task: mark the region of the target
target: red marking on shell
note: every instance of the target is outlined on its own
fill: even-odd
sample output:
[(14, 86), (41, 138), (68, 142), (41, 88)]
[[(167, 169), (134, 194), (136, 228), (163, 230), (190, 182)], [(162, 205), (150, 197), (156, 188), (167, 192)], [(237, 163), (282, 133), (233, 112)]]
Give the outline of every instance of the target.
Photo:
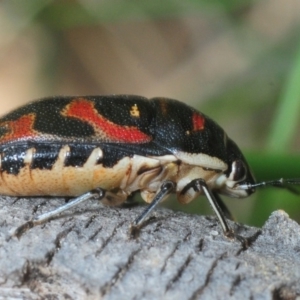
[(26, 138), (26, 139), (31, 138), (38, 135), (37, 134), (33, 129), (33, 126), (35, 118), (35, 114), (27, 114), (29, 115), (25, 115), (14, 121), (7, 121), (0, 124), (1, 127), (6, 129), (8, 131), (0, 138), (0, 142), (7, 142), (19, 139)]
[(137, 128), (132, 126), (122, 126), (114, 123), (108, 120), (101, 115), (99, 113), (94, 107), (94, 103), (83, 98), (78, 98), (69, 103), (62, 112), (62, 115), (69, 117), (73, 117), (85, 122), (93, 126), (94, 130), (101, 135), (105, 134), (109, 140), (121, 142), (138, 143), (142, 143), (149, 142), (152, 138), (141, 131)]
[(205, 125), (205, 118), (199, 114), (195, 112), (194, 111), (192, 118), (193, 125), (193, 129), (194, 131), (203, 130)]

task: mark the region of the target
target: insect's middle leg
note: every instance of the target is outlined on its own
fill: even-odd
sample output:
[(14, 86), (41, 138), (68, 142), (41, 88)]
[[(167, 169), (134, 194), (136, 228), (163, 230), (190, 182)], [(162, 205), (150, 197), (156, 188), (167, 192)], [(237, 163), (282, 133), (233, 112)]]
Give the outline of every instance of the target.
[(165, 181), (160, 187), (160, 188), (152, 201), (142, 213), (135, 220), (131, 225), (130, 232), (130, 236), (135, 237), (138, 233), (138, 232), (144, 221), (149, 215), (156, 206), (165, 199), (168, 195), (174, 191), (175, 187), (175, 183), (171, 181)]

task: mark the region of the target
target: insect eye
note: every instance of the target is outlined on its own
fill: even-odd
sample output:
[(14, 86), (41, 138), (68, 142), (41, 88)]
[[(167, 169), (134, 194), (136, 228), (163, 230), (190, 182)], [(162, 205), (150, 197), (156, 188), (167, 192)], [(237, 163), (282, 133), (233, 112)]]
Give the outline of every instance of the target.
[(230, 179), (234, 181), (239, 182), (246, 178), (247, 170), (247, 169), (243, 161), (241, 160), (237, 160), (232, 163), (232, 170), (230, 175)]

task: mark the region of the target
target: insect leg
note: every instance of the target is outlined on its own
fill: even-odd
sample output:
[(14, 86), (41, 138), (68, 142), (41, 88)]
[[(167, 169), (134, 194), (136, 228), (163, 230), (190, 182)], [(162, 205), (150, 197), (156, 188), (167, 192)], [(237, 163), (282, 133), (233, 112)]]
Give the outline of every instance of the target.
[(209, 202), (212, 208), (216, 214), (224, 233), (226, 236), (231, 235), (232, 231), (232, 230), (227, 223), (224, 212), (223, 212), (218, 203), (213, 193), (214, 192), (211, 192), (206, 183), (205, 180), (201, 179), (195, 179), (190, 182), (190, 183), (186, 185), (182, 191), (182, 193), (184, 193), (191, 188), (193, 188), (196, 192), (200, 192), (203, 191)]
[(168, 196), (175, 188), (175, 183), (171, 181), (165, 181), (161, 186), (150, 205), (148, 205), (146, 209), (137, 217), (131, 225), (130, 231), (130, 235), (134, 237), (136, 236), (143, 223), (146, 218), (158, 204)]
[[(216, 199), (213, 192), (209, 189), (206, 183), (203, 179), (195, 179), (189, 183), (183, 190), (183, 192), (188, 190), (189, 188), (193, 188), (194, 190), (198, 192), (203, 191), (208, 200), (218, 219), (220, 223), (223, 230), (225, 236), (229, 238), (235, 238), (241, 242), (242, 246), (246, 249), (249, 245), (249, 241), (245, 238), (241, 236), (235, 234), (233, 230), (228, 224), (226, 220), (224, 211), (220, 208), (219, 203)], [(222, 206), (223, 202), (221, 202)]]
[(234, 217), (233, 216), (226, 205), (221, 198), (218, 193), (213, 192), (214, 197), (219, 207), (222, 211), (226, 218), (230, 219), (230, 220), (234, 221)]
[(104, 198), (106, 193), (103, 189), (97, 188), (80, 196), (65, 204), (49, 212), (43, 214), (30, 220), (16, 229), (13, 235), (19, 237), (26, 231), (34, 226), (42, 224), (46, 222), (52, 218), (65, 211), (83, 202), (92, 198), (96, 197), (100, 200)]

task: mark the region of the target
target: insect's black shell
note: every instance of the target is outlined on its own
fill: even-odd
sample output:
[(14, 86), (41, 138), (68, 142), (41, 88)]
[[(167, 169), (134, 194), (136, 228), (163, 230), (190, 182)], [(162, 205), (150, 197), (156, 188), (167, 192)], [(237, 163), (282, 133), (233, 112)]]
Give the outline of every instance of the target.
[[(74, 118), (67, 118), (60, 114), (61, 112), (72, 100), (78, 97), (62, 97), (57, 97), (47, 98), (30, 103), (15, 110), (1, 118), (0, 122), (16, 120), (25, 115), (32, 113), (36, 114), (34, 129), (40, 132), (45, 135), (59, 136), (63, 138), (67, 138), (71, 137), (80, 139), (84, 139), (93, 136), (95, 132), (92, 126), (85, 122)], [(153, 112), (148, 110), (152, 108), (148, 104), (146, 99), (140, 97), (124, 96), (88, 96), (83, 98), (91, 101), (95, 104), (95, 108), (105, 117), (115, 123), (122, 125), (136, 126), (141, 127), (147, 131), (147, 127), (149, 123), (149, 119), (153, 116)], [(141, 101), (140, 110), (142, 110), (141, 117), (138, 121), (130, 117), (128, 113), (130, 108), (137, 100)], [(1, 134), (1, 126), (0, 128), (0, 136)]]
[(226, 146), (224, 136), (224, 130), (208, 117), (201, 113), (201, 115), (205, 118), (205, 124), (203, 130), (192, 131), (192, 117), (193, 113), (200, 113), (193, 108), (179, 101), (168, 99), (163, 99), (165, 103), (166, 114), (160, 107), (161, 98), (155, 98), (151, 100), (155, 106), (156, 115), (155, 120), (154, 142), (168, 149), (172, 152), (180, 150), (180, 151), (190, 153), (202, 153), (219, 158), (220, 159), (226, 162), (227, 155)]
[[(106, 96), (62, 97), (46, 98), (29, 104), (15, 110), (0, 119), (0, 151), (2, 155), (2, 167), (11, 173), (15, 173), (22, 165), (22, 158), (25, 154), (26, 149), (33, 147), (37, 150), (31, 168), (50, 168), (55, 161), (61, 146), (67, 144), (71, 147), (72, 151), (66, 161), (66, 165), (82, 165), (96, 146), (100, 146), (104, 153), (104, 161), (98, 162), (110, 167), (122, 157), (137, 154), (142, 155), (161, 156), (179, 151), (189, 153), (201, 153), (216, 157), (229, 164), (235, 156), (243, 156), (236, 145), (229, 139), (229, 143), (233, 149), (228, 152), (228, 141), (222, 128), (209, 118), (183, 103), (175, 100), (160, 98), (147, 99), (143, 97), (127, 95)], [(132, 126), (137, 128), (151, 138), (149, 141), (136, 143), (104, 140), (97, 136), (93, 127), (89, 124), (79, 119), (63, 116), (61, 113), (70, 102), (80, 97), (93, 102), (95, 108), (101, 115), (112, 123), (124, 126)], [(8, 121), (18, 120), (21, 116), (35, 114), (33, 129), (40, 134), (35, 140), (26, 139), (1, 143), (1, 137), (7, 133), (7, 128), (1, 125)], [(192, 117), (195, 112), (205, 119), (204, 129), (193, 131)], [(134, 118), (129, 112), (134, 105), (138, 105), (139, 118)]]

